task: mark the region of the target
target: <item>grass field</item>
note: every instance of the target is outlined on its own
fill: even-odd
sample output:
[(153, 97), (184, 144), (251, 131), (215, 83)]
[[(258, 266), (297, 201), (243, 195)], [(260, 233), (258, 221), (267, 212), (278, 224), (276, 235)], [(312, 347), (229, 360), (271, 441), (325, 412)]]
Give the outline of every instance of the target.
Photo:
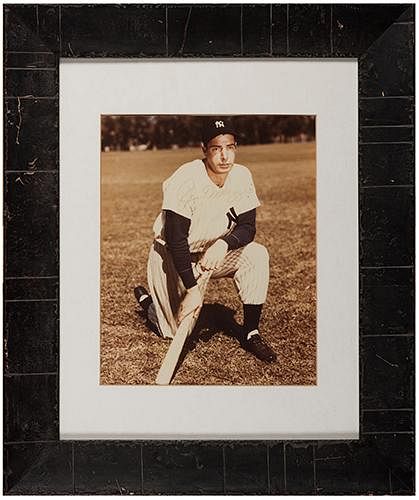
[[(316, 383), (316, 298), (315, 143), (241, 146), (235, 160), (247, 166), (252, 172), (257, 192), (262, 205), (257, 212), (257, 240), (268, 248), (270, 256), (270, 283), (260, 327), (263, 336), (278, 354), (278, 362), (268, 365), (258, 360), (241, 348), (238, 341), (225, 325), (234, 318), (239, 324), (242, 320), (241, 304), (231, 280), (223, 279), (210, 282), (198, 325), (185, 347), (184, 358), (173, 380), (172, 384), (261, 385), (311, 385)], [(141, 283), (147, 286), (146, 266), (149, 249), (153, 237), (152, 225), (160, 210), (162, 200), (161, 183), (182, 163), (201, 156), (199, 149), (184, 149), (173, 151), (159, 151), (102, 153), (101, 224), (101, 384), (152, 384), (171, 340), (162, 340), (146, 328), (133, 294), (133, 287)]]

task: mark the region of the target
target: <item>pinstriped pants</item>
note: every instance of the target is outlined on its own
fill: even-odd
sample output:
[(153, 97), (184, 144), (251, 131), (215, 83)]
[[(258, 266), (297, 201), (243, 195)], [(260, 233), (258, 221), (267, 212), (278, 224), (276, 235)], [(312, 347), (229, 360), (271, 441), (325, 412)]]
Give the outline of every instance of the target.
[[(174, 266), (173, 261), (166, 245), (159, 240), (155, 240), (150, 250), (147, 269), (148, 284), (154, 306), (155, 318), (149, 318), (158, 323), (161, 332), (164, 337), (173, 338), (177, 329), (175, 315), (186, 292), (185, 288)], [(266, 300), (269, 278), (269, 256), (266, 248), (262, 245), (255, 242), (252, 242), (241, 248), (229, 251), (220, 267), (212, 273), (211, 279), (215, 279), (228, 277), (233, 279), (241, 301), (245, 304), (263, 304)], [(193, 271), (196, 279), (199, 275), (197, 264), (202, 254), (193, 254)], [(202, 294), (205, 290), (208, 279), (198, 281)]]

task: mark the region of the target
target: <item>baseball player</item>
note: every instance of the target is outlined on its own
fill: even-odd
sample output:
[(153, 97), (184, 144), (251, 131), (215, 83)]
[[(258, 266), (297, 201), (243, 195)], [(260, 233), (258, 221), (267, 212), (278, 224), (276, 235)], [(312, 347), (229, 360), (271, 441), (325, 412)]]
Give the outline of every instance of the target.
[(245, 166), (235, 163), (237, 146), (236, 134), (230, 124), (224, 119), (210, 119), (203, 128), (202, 143), (203, 159), (197, 159), (182, 165), (163, 183), (163, 201), (162, 210), (154, 224), (155, 238), (149, 253), (147, 272), (150, 293), (141, 285), (134, 289), (134, 294), (154, 328), (163, 337), (173, 338), (180, 322), (199, 308), (202, 302), (204, 286), (200, 286), (196, 280), (203, 270), (212, 279), (228, 277), (233, 279), (243, 306), (244, 321), (240, 342), (243, 347), (262, 361), (271, 362), (276, 360), (276, 354), (261, 337), (258, 327), (263, 305), (266, 299), (269, 277), (269, 256), (265, 247), (253, 241), (255, 236), (256, 208), (260, 205), (250, 172)]

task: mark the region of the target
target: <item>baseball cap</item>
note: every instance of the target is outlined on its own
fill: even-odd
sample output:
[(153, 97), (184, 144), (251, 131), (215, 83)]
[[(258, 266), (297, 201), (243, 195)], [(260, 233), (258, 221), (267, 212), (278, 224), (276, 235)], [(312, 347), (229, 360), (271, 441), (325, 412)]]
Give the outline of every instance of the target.
[(221, 134), (230, 134), (236, 137), (236, 133), (233, 128), (229, 120), (224, 118), (211, 118), (206, 120), (203, 126), (201, 139), (205, 146), (211, 139)]

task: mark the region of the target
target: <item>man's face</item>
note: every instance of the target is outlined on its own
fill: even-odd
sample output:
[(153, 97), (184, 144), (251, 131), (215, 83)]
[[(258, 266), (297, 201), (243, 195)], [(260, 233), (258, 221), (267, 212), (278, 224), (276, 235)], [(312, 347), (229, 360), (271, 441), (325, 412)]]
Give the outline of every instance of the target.
[(220, 134), (209, 141), (203, 150), (208, 168), (215, 174), (225, 174), (229, 172), (234, 164), (236, 151), (237, 147), (234, 136), (230, 134)]

